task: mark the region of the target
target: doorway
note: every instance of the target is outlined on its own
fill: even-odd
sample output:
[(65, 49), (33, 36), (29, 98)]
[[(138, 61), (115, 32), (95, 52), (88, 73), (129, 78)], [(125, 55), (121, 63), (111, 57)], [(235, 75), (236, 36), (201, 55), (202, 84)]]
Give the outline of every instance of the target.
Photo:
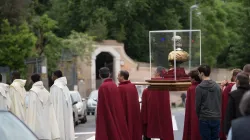
[(99, 76), (99, 69), (103, 67), (108, 67), (111, 73), (111, 77), (114, 81), (115, 75), (114, 77), (113, 70), (114, 66), (113, 57), (110, 53), (106, 52), (102, 52), (96, 56), (96, 78), (95, 76), (96, 80), (96, 89), (98, 89), (102, 82), (102, 81)]

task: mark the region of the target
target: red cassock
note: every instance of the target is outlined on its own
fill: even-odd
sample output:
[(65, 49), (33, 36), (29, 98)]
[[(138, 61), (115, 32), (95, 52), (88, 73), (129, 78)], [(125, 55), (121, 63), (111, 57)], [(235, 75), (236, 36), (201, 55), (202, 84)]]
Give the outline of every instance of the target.
[(141, 124), (140, 117), (140, 107), (138, 93), (136, 87), (129, 81), (124, 81), (126, 82), (121, 82), (118, 87), (121, 95), (125, 112), (126, 119), (129, 132), (129, 133), (131, 140), (142, 140)]
[(122, 104), (122, 100), (120, 95), (119, 90), (115, 83), (110, 79), (106, 79), (102, 84), (99, 89), (98, 94), (97, 115), (96, 122), (96, 140), (130, 140), (129, 135), (129, 134), (126, 123), (126, 116), (125, 118), (124, 110)]
[(149, 138), (159, 138), (163, 140), (174, 140), (173, 128), (172, 123), (172, 118), (170, 106), (170, 101), (169, 92), (168, 90), (158, 89), (152, 89), (149, 87), (143, 91), (142, 99), (142, 103), (141, 114), (143, 135), (148, 137)]
[(233, 87), (234, 83), (229, 83), (223, 91), (222, 94), (222, 101), (221, 114), (221, 118), (220, 133), (220, 140), (226, 140), (226, 136), (223, 130), (224, 130), (224, 120), (227, 108), (228, 102), (228, 96), (231, 91), (232, 87)]
[(185, 114), (184, 130), (183, 135), (183, 140), (201, 140), (199, 129), (199, 122), (195, 109), (195, 92), (196, 88), (199, 83), (197, 82), (192, 82), (192, 85), (188, 88), (187, 93), (186, 107)]

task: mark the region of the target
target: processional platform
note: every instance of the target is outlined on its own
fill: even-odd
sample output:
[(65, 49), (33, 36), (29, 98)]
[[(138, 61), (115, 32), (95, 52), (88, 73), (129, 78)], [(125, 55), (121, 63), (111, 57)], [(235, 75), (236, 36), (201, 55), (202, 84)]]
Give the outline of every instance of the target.
[(175, 82), (177, 81), (173, 81), (169, 82), (171, 81), (157, 80), (146, 80), (146, 82), (135, 82), (132, 84), (139, 85), (149, 85), (147, 86), (151, 89), (161, 90), (176, 91), (187, 91), (188, 88), (191, 84), (192, 83), (187, 81), (179, 82), (181, 81)]

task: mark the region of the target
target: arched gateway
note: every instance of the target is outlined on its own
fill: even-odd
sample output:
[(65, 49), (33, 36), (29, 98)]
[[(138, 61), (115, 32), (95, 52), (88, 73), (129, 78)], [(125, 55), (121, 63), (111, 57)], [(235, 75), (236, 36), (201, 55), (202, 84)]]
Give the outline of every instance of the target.
[[(101, 83), (101, 79), (99, 77), (99, 69), (104, 66), (109, 67), (111, 72), (112, 72), (112, 77), (111, 77), (117, 84), (118, 82), (116, 78), (120, 70), (127, 70), (132, 73), (130, 79), (139, 75), (140, 78), (136, 78), (135, 81), (137, 81), (142, 77), (144, 76), (140, 76), (139, 71), (137, 71), (137, 68), (138, 64), (131, 59), (131, 58), (127, 56), (124, 49), (124, 45), (114, 40), (105, 40), (103, 41), (94, 45), (95, 48), (91, 55), (91, 59), (88, 61), (84, 61), (79, 58), (77, 64), (77, 69), (78, 85), (78, 89), (79, 91), (82, 95), (82, 97), (85, 97), (89, 95), (92, 90), (98, 89)], [(140, 72), (141, 74), (144, 72)], [(147, 73), (148, 75), (148, 70)]]
[[(112, 75), (112, 79), (116, 81), (116, 83), (118, 82), (116, 78), (115, 78), (120, 70), (121, 69), (120, 64), (121, 66), (121, 59), (120, 55), (113, 47), (107, 46), (101, 46), (101, 47), (97, 45), (97, 50), (96, 48), (92, 54), (91, 61), (91, 88), (93, 89), (98, 88), (100, 84), (100, 81), (98, 77), (99, 74), (98, 71), (100, 68), (101, 67), (105, 66), (111, 68)], [(113, 61), (111, 63), (110, 61), (110, 57), (107, 55), (111, 55), (113, 57)], [(103, 57), (100, 58), (102, 59), (97, 59), (100, 54), (101, 56), (101, 53)], [(98, 82), (98, 87), (96, 85)], [(99, 64), (99, 65), (96, 64), (100, 63)], [(109, 58), (107, 58), (108, 56)], [(98, 60), (100, 61), (97, 61)], [(101, 61), (103, 62), (100, 62)]]

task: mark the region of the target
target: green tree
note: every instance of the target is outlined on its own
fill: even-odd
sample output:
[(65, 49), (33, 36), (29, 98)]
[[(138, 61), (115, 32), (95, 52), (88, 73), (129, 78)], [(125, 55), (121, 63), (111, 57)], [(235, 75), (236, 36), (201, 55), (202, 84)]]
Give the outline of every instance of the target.
[(44, 55), (46, 56), (47, 60), (48, 73), (50, 74), (51, 73), (58, 67), (58, 62), (59, 62), (62, 55), (62, 51), (64, 48), (64, 47), (62, 43), (62, 38), (57, 37), (56, 35), (51, 32), (48, 32), (50, 33), (46, 33), (48, 34), (46, 35), (49, 41), (44, 49)]
[(8, 23), (9, 21), (10, 25), (15, 24), (13, 25), (18, 25), (22, 24), (23, 20), (25, 20), (32, 15), (30, 15), (30, 10), (29, 6), (31, 3), (31, 1), (29, 0), (0, 0), (0, 19), (8, 19)]
[(51, 7), (51, 1), (55, 1), (53, 0), (33, 0), (32, 5), (33, 11), (34, 9), (35, 15), (36, 15), (40, 16), (47, 12)]
[(3, 20), (1, 24), (0, 43), (0, 65), (3, 66), (8, 66), (13, 70), (20, 70), (20, 69), (25, 67), (24, 62), (25, 59), (30, 56), (34, 54), (33, 51), (35, 46), (36, 38), (35, 36), (30, 30), (27, 23), (24, 23), (19, 26), (11, 26), (8, 20)]
[(250, 53), (250, 37), (249, 33), (250, 29), (249, 23), (250, 19), (250, 4), (248, 0), (237, 0), (242, 4), (241, 7), (244, 10), (239, 14), (237, 15), (239, 16), (233, 19), (236, 20), (237, 26), (237, 32), (241, 35), (239, 39), (237, 40), (232, 40), (234, 41), (238, 43), (238, 44), (230, 48), (229, 56), (229, 61), (231, 61), (231, 66), (242, 67), (246, 64), (250, 62), (250, 58), (248, 57)]
[[(128, 55), (134, 59), (138, 61), (142, 61), (149, 62), (149, 50), (148, 37), (149, 31), (154, 30), (163, 30), (180, 29), (183, 27), (180, 23), (180, 17), (177, 11), (182, 5), (179, 0), (177, 1), (169, 0), (165, 1), (157, 0), (153, 1), (147, 0), (137, 0), (133, 1), (129, 1), (125, 4), (117, 4), (116, 12), (117, 16), (117, 20), (124, 25), (125, 31), (125, 36), (126, 40), (124, 40), (125, 45), (125, 49)], [(121, 30), (120, 23), (116, 28)]]
[(101, 41), (107, 39), (108, 31), (108, 30), (106, 26), (106, 21), (104, 20), (100, 21), (99, 19), (96, 23), (91, 23), (89, 27), (88, 27), (86, 32), (91, 36), (94, 36), (96, 41)]
[[(44, 55), (43, 54), (43, 53), (47, 44), (53, 42), (55, 38), (52, 31), (56, 28), (56, 26), (57, 22), (49, 18), (48, 15), (45, 14), (41, 16), (37, 16), (33, 18), (32, 25), (33, 30), (38, 39), (37, 40), (36, 45), (36, 49), (38, 56)], [(49, 38), (52, 36), (53, 36), (53, 38)]]
[[(59, 37), (66, 37), (70, 34), (71, 30), (73, 30), (69, 20), (71, 11), (70, 12), (69, 5), (69, 0), (52, 0), (51, 3), (51, 7), (47, 12), (47, 13), (51, 19), (53, 19), (58, 22), (57, 27), (59, 28), (54, 29), (54, 33)], [(72, 22), (74, 22), (73, 20)]]
[(81, 57), (83, 61), (84, 60), (90, 60), (91, 55), (94, 47), (93, 37), (90, 36), (84, 33), (80, 33), (75, 31), (72, 31), (70, 35), (67, 38), (62, 41), (65, 49), (66, 48), (69, 49), (73, 54)]
[(62, 41), (63, 39), (56, 36), (53, 32), (53, 30), (57, 28), (57, 23), (56, 21), (49, 18), (47, 14), (45, 14), (41, 16), (35, 16), (32, 21), (32, 28), (37, 38), (36, 45), (35, 43), (36, 49), (36, 56), (44, 56), (47, 58), (48, 72), (50, 73), (55, 69), (57, 68), (57, 64), (60, 59), (62, 54), (63, 46)]
[(209, 1), (205, 2), (200, 5), (200, 10), (202, 14), (201, 18), (202, 32), (202, 47), (203, 63), (206, 63), (212, 65), (210, 66), (215, 66), (217, 62), (216, 59), (217, 57), (224, 48), (229, 46), (229, 31), (227, 27), (226, 26), (228, 15), (225, 10), (224, 6), (226, 6), (225, 3), (219, 0), (215, 0), (213, 1)]
[(241, 34), (245, 32), (244, 20), (245, 22), (246, 16), (242, 3), (236, 2), (227, 2), (225, 6), (225, 11), (227, 12), (228, 16), (226, 24), (226, 26), (228, 30), (228, 34), (229, 46), (225, 47), (221, 52), (217, 58), (217, 66), (220, 67), (226, 67), (224, 68), (233, 67), (240, 67), (245, 64), (241, 64), (244, 63), (245, 63), (242, 56), (244, 56), (242, 49), (244, 42), (244, 36), (245, 35)]
[(124, 43), (125, 45), (125, 49), (129, 56), (139, 61), (149, 61), (148, 38), (148, 32), (152, 30), (181, 29), (182, 25), (188, 25), (187, 18), (182, 14), (186, 14), (189, 8), (186, 8), (189, 6), (187, 2), (185, 2), (189, 0), (181, 1), (183, 0), (169, 0), (165, 1), (159, 0), (154, 1), (146, 0), (135, 0), (131, 1), (115, 0), (105, 0), (101, 1), (95, 0), (90, 1), (72, 0), (62, 1), (64, 0), (53, 0), (51, 3), (51, 8), (48, 13), (54, 19), (58, 22), (58, 28), (55, 33), (61, 37), (65, 37), (69, 35), (71, 30), (75, 30), (77, 32), (84, 32), (90, 35), (95, 37), (95, 40), (100, 41), (106, 39), (114, 39)]

